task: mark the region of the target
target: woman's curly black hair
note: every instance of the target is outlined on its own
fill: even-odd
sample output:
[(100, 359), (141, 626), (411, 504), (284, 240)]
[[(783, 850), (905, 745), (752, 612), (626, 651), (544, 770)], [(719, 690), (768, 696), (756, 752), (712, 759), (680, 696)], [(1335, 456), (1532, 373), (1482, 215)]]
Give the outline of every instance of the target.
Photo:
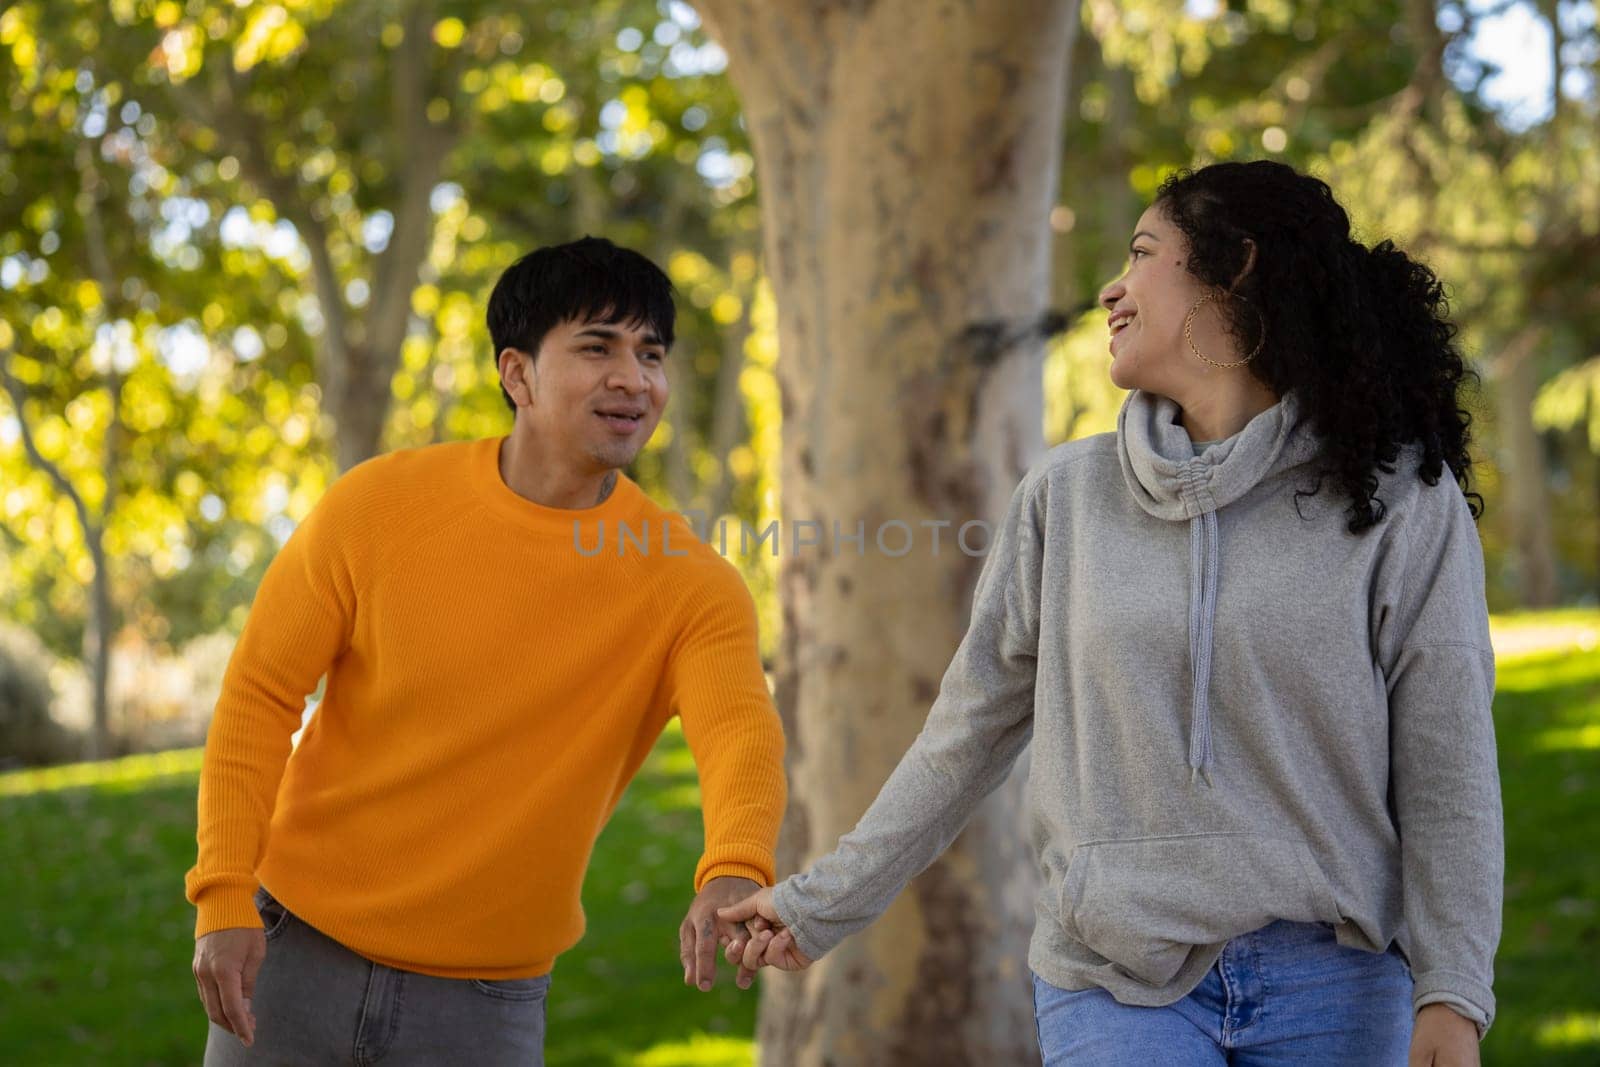
[[(1445, 295), (1437, 275), (1386, 240), (1369, 249), (1351, 238), (1350, 220), (1326, 183), (1277, 162), (1219, 163), (1173, 175), (1158, 190), (1155, 203), (1189, 241), (1188, 271), (1202, 282), (1244, 298), (1218, 301), (1229, 329), (1248, 353), (1266, 330), (1266, 342), (1249, 369), (1279, 396), (1293, 392), (1325, 446), (1314, 495), (1329, 476), (1350, 501), (1348, 530), (1357, 534), (1380, 523), (1386, 507), (1376, 496), (1379, 472), (1392, 473), (1402, 448), (1415, 442), (1423, 451), (1419, 474), (1428, 485), (1437, 484), (1447, 464), (1476, 518), (1482, 514), (1482, 497), (1468, 489), (1471, 417), (1457, 399), (1463, 384), (1478, 382), (1458, 349)], [(1249, 261), (1249, 240), (1257, 248), (1253, 268), (1240, 279)]]

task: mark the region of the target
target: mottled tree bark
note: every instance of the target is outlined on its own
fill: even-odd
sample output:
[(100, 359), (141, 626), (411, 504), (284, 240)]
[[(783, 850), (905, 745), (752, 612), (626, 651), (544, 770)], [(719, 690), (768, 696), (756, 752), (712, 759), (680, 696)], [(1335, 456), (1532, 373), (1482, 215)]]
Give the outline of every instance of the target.
[[(1048, 213), (1056, 192), (1066, 64), (1077, 15), (1074, 0), (703, 1), (698, 8), (726, 52), (756, 153), (767, 264), (778, 301), (782, 412), (783, 618), (776, 696), (790, 742), (791, 803), (778, 862), (784, 872), (829, 849), (863, 812), (923, 723), (965, 625), (978, 565), (954, 543), (963, 521), (997, 519), (1023, 471), (1041, 450), (1042, 341), (1035, 327), (1047, 303), (1050, 247)], [(1034, 890), (1016, 778), (985, 805), (961, 839), (872, 927), (839, 947), (804, 975), (771, 977), (765, 986), (760, 1032), (762, 1062), (781, 1065), (1020, 1064), (1036, 1061), (1026, 959)], [(804, 520), (818, 521), (832, 550), (793, 547), (792, 536)], [(833, 522), (846, 537), (865, 526), (864, 546), (834, 541)], [(893, 520), (909, 526), (915, 547), (897, 557), (906, 537)], [(937, 553), (927, 523), (944, 523)]]

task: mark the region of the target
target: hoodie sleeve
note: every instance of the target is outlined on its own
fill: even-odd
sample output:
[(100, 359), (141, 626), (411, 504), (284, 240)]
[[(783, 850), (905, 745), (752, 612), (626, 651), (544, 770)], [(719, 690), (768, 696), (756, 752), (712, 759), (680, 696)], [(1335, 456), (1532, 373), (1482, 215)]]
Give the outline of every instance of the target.
[(1391, 754), (1391, 792), (1398, 821), (1402, 865), (1404, 910), (1414, 982), (1414, 1009), (1442, 1002), (1486, 1031), (1494, 1016), (1493, 959), (1500, 935), (1504, 860), (1502, 813), (1492, 713), (1495, 667), (1488, 626), (1481, 545), (1465, 500), (1450, 478), (1422, 490), (1399, 541), (1400, 564), (1388, 585), (1393, 594), (1379, 597), (1378, 651), (1388, 687)]
[(1026, 478), (1016, 492), (978, 578), (969, 628), (947, 670), (924, 727), (855, 828), (840, 839), (835, 850), (775, 887), (774, 905), (802, 951), (814, 960), (879, 916), (912, 878), (929, 866), (961, 831), (982, 799), (1002, 783), (1032, 736), (1043, 524), (1036, 513), (1037, 480)]

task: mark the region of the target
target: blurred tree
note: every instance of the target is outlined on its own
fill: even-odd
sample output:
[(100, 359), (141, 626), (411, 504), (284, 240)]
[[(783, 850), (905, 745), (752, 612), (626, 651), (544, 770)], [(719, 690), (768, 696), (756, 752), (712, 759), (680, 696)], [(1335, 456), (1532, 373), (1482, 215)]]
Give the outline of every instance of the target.
[[(6, 473), (0, 603), (65, 656), (82, 654), (95, 575), (109, 582), (112, 607), (102, 618), (131, 621), (146, 640), (177, 644), (215, 628), (236, 628), (267, 560), (338, 469), (324, 455), (359, 455), (376, 419), (386, 448), (504, 432), (508, 424), (481, 315), (497, 273), (528, 247), (598, 231), (657, 255), (682, 293), (672, 418), (633, 473), (679, 502), (757, 513), (764, 473), (746, 439), (744, 347), (759, 280), (751, 164), (720, 54), (685, 5), (648, 0), (552, 5), (531, 16), (488, 3), (395, 4), (378, 0), (271, 5), (35, 0), (0, 13), (0, 51), (10, 114), (0, 176), (0, 297), (16, 336), (15, 365), (41, 455), (83, 486), (95, 455), (116, 444), (124, 473), (97, 519), (95, 490), (82, 493), (89, 525), (28, 455), (17, 423), (0, 420), (0, 469)], [(111, 394), (111, 353), (142, 413), (137, 429), (83, 416)], [(86, 311), (77, 294), (101, 291), (83, 235), (94, 224), (107, 234), (105, 266), (118, 291)], [(455, 138), (430, 172), (419, 171), (409, 134), (419, 121)], [(339, 446), (333, 389), (364, 390), (358, 434)], [(107, 182), (86, 219), (79, 210), (78, 148)], [(423, 99), (406, 128), (383, 107)], [(373, 293), (403, 291), (399, 312), (379, 311)], [(98, 569), (85, 532), (103, 534), (108, 565)], [(401, 263), (420, 242), (420, 266)]]
[[(1385, 116), (1352, 142), (1334, 145), (1327, 158), (1336, 189), (1349, 190), (1370, 227), (1395, 237), (1431, 264), (1446, 282), (1469, 351), (1476, 354), (1489, 391), (1481, 454), (1496, 461), (1478, 472), (1492, 508), (1483, 532), (1492, 557), (1504, 554), (1504, 565), (1490, 570), (1492, 603), (1547, 607), (1563, 596), (1550, 463), (1558, 454), (1540, 435), (1533, 413), (1541, 384), (1581, 357), (1600, 320), (1589, 264), (1600, 241), (1600, 154), (1595, 150), (1596, 100), (1570, 100), (1562, 28), (1577, 5), (1542, 6), (1552, 43), (1552, 82), (1548, 117), (1520, 127), (1489, 111), (1481, 95), (1486, 70), (1463, 46), (1478, 14), (1469, 6), (1412, 1), (1414, 26), (1433, 23), (1446, 76), (1429, 79), (1417, 105)], [(1591, 52), (1597, 48), (1592, 15), (1582, 33)]]
[[(119, 628), (129, 621), (149, 640), (180, 640), (229, 622), (232, 611), (247, 603), (273, 537), (261, 526), (273, 515), (256, 500), (296, 442), (296, 421), (315, 422), (315, 391), (298, 395), (292, 369), (279, 361), (297, 351), (299, 335), (280, 307), (294, 280), (274, 257), (224, 241), (219, 211), (151, 155), (144, 139), (155, 120), (113, 80), (104, 83), (82, 44), (87, 24), (55, 22), (59, 6), (31, 3), (0, 13), (0, 83), (10, 114), (0, 152), (0, 381), (0, 480), (6, 551), (0, 559), (0, 610), (36, 631), (56, 653), (82, 658), (89, 672), (95, 752), (111, 749), (107, 659)], [(236, 359), (221, 357), (227, 340), (246, 351)]]
[[(6, 399), (0, 432), (6, 554), (0, 566), (0, 599), (10, 616), (32, 627), (55, 651), (82, 658), (89, 673), (93, 752), (111, 749), (107, 660), (122, 622), (133, 621), (149, 639), (172, 637), (171, 613), (160, 606), (207, 540), (234, 561), (266, 537), (257, 522), (224, 522), (231, 505), (261, 476), (260, 460), (281, 446), (254, 411), (275, 412), (275, 397), (293, 378), (222, 360), (207, 334), (247, 330), (261, 355), (260, 327), (293, 352), (288, 332), (272, 309), (284, 275), (265, 257), (223, 247), (217, 240), (214, 212), (152, 154), (141, 137), (153, 120), (113, 82), (101, 82), (82, 36), (60, 31), (52, 5), (14, 5), (0, 16), (0, 84), (10, 111), (0, 165), (0, 380)], [(205, 572), (220, 577), (177, 626), (218, 625), (251, 590), (218, 565)], [(213, 280), (225, 268), (240, 284), (217, 293)]]
[[(12, 404), (17, 429), (28, 460), (70, 504), (90, 560), (89, 622), (85, 630), (83, 656), (89, 670), (93, 708), (88, 758), (99, 758), (109, 754), (109, 711), (108, 686), (110, 645), (115, 622), (106, 544), (107, 521), (116, 504), (121, 471), (126, 369), (114, 357), (103, 373), (101, 387), (82, 390), (74, 399), (83, 418), (97, 406), (105, 411), (100, 466), (83, 470), (77, 482), (42, 452), (36, 439), (25, 377), (37, 382), (45, 376), (40, 372), (60, 355), (71, 358), (74, 339), (82, 347), (89, 330), (128, 319), (122, 314), (123, 296), (111, 273), (107, 239), (99, 211), (106, 186), (94, 161), (94, 145), (81, 141), (73, 155), (81, 189), (70, 202), (75, 219), (59, 218), (59, 229), (78, 239), (93, 283), (74, 292), (78, 320), (60, 333), (50, 327), (66, 319), (61, 310), (66, 301), (55, 303), (33, 323), (25, 337), (19, 337), (6, 325), (0, 338), (0, 381)], [(32, 351), (34, 341), (41, 343), (33, 367), (12, 369), (12, 345)]]
[[(776, 695), (790, 741), (791, 803), (779, 865), (788, 871), (827, 848), (860, 816), (921, 725), (964, 626), (978, 563), (951, 543), (965, 521), (999, 518), (1021, 474), (1041, 450), (1039, 388), (1048, 276), (1047, 212), (1056, 187), (1065, 66), (1077, 9), (1067, 0), (934, 6), (903, 0), (829, 7), (707, 0), (699, 8), (726, 49), (759, 164), (767, 261), (778, 303), (783, 434), (781, 478), (785, 539), (805, 520), (848, 536), (863, 522), (863, 551), (782, 546), (783, 629)], [(1023, 1063), (1036, 1059), (1025, 967), (1033, 893), (1014, 785), (994, 796), (943, 859), (922, 875), (883, 921), (841, 946), (801, 979), (765, 986), (760, 1041), (763, 1057), (773, 1063)], [(891, 522), (916, 530), (911, 550), (895, 560), (904, 539)], [(949, 523), (940, 552), (923, 523)]]
[[(1535, 4), (1489, 5), (1390, 0), (1359, 4), (1189, 3), (1179, 0), (1089, 0), (1073, 65), (1074, 86), (1065, 128), (1066, 153), (1084, 165), (1065, 168), (1054, 213), (1057, 306), (1080, 310), (1123, 264), (1132, 220), (1168, 172), (1220, 159), (1275, 157), (1329, 179), (1369, 243), (1389, 235), (1436, 267), (1455, 301), (1455, 315), (1486, 378), (1487, 395), (1470, 400), (1491, 418), (1480, 423), (1479, 453), (1499, 460), (1477, 472), (1491, 508), (1483, 529), (1497, 603), (1542, 604), (1561, 596), (1553, 538), (1572, 525), (1553, 520), (1552, 472), (1529, 409), (1536, 390), (1581, 352), (1592, 352), (1592, 288), (1579, 263), (1594, 241), (1594, 93), (1573, 92), (1574, 76), (1598, 62), (1592, 3), (1543, 3), (1555, 75), (1549, 119), (1523, 131), (1509, 131), (1482, 91), (1493, 71), (1467, 46), (1479, 21)], [(1047, 368), (1047, 436), (1052, 440), (1109, 429), (1120, 395), (1104, 382), (1105, 341), (1100, 315), (1082, 315), (1052, 352)], [(1556, 377), (1544, 409), (1553, 425), (1572, 426), (1583, 417), (1586, 376)], [(1592, 562), (1600, 548), (1600, 529), (1585, 517), (1588, 544), (1577, 555)]]
[[(469, 304), (465, 318), (445, 293), (481, 294), (516, 253), (586, 232), (605, 233), (669, 260), (668, 251), (687, 246), (725, 272), (735, 252), (722, 238), (741, 235), (746, 249), (755, 225), (747, 156), (737, 150), (736, 116), (712, 46), (697, 38), (697, 18), (684, 4), (637, 0), (547, 6), (535, 15), (486, 0), (320, 0), (243, 6), (220, 0), (188, 3), (119, 1), (110, 6), (119, 32), (95, 43), (103, 65), (120, 71), (160, 121), (151, 132), (177, 169), (252, 212), (287, 222), (301, 245), (308, 296), (298, 310), (315, 345), (327, 434), (340, 470), (397, 442), (421, 443), (440, 434), (433, 421), (456, 404), (427, 379), (458, 379), (427, 343), (407, 357), (407, 337), (450, 343), (474, 334), (482, 303)], [(704, 431), (712, 421), (697, 396), (688, 396), (668, 425)], [(488, 361), (469, 381), (492, 377), (493, 357), (485, 347), (473, 355)], [(698, 309), (709, 319), (715, 299), (695, 295)], [(82, 21), (98, 6), (79, 1), (74, 9)], [(682, 449), (691, 476), (699, 456)], [(466, 410), (487, 415), (475, 399)], [(406, 413), (391, 422), (397, 400)]]

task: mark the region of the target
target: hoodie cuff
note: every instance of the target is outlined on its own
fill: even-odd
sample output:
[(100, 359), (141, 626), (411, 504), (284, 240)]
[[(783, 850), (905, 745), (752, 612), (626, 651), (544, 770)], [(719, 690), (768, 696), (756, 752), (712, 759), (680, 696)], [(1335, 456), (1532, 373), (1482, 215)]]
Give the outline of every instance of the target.
[(795, 902), (791, 898), (793, 894), (792, 877), (778, 883), (774, 888), (772, 902), (781, 922), (792, 933), (796, 946), (802, 954), (814, 962), (818, 960), (833, 946), (820, 943), (811, 936), (807, 923), (795, 906)]
[(1437, 969), (1414, 976), (1413, 1008), (1414, 1013), (1431, 1004), (1443, 1004), (1475, 1024), (1481, 1041), (1493, 1021), (1495, 999), (1489, 987), (1463, 974)]

